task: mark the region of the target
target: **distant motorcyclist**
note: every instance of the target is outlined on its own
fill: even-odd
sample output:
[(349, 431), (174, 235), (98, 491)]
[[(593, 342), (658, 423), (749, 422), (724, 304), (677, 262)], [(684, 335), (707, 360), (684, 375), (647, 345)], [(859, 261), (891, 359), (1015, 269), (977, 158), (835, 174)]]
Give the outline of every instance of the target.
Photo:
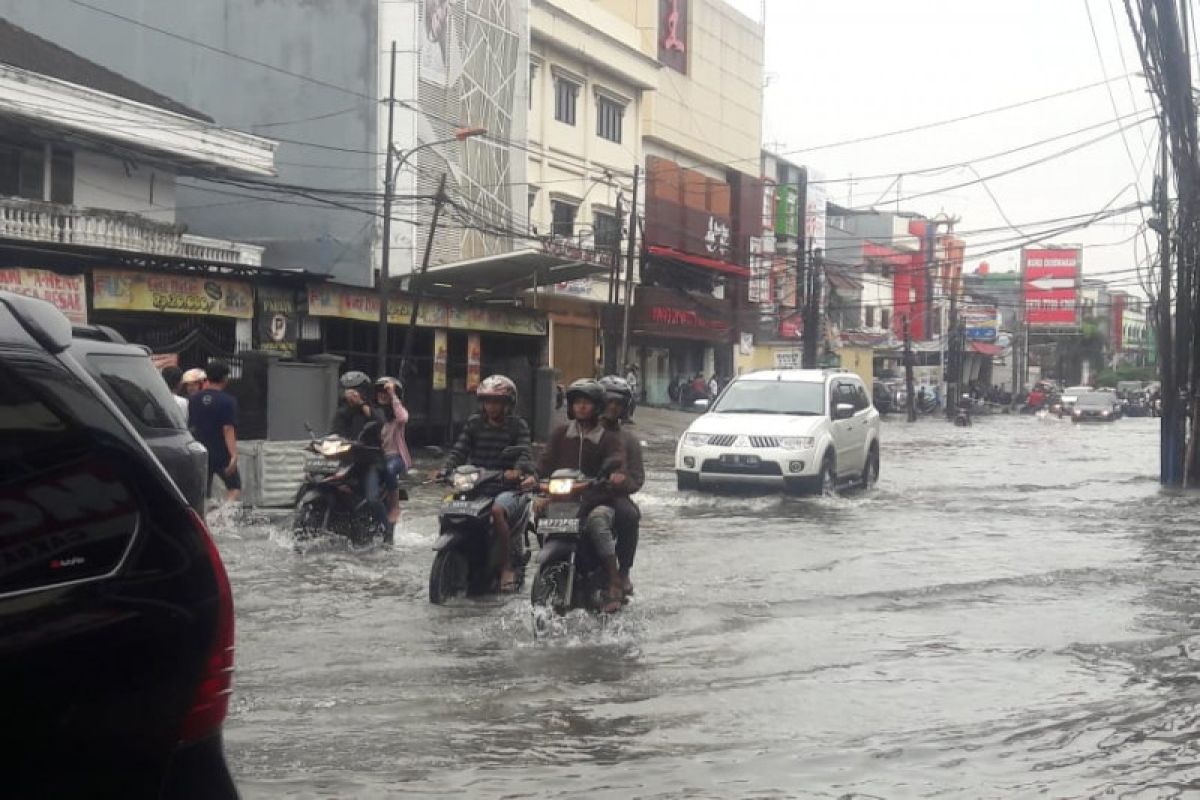
[(971, 414), (973, 406), (973, 400), (971, 394), (964, 393), (960, 395), (957, 405), (957, 412), (960, 417), (965, 419), (967, 425), (971, 422)]
[[(464, 464), (471, 464), (482, 469), (504, 470), (504, 481), (511, 485), (524, 483), (526, 488), (531, 488), (533, 471), (531, 432), (525, 420), (514, 414), (518, 396), (516, 384), (505, 375), (492, 375), (481, 381), (475, 393), (482, 411), (468, 419), (444, 464), (442, 472), (447, 473)], [(492, 510), (493, 526), (503, 562), (500, 566), (500, 591), (509, 592), (516, 590), (516, 577), (512, 562), (512, 522), (517, 516), (524, 501), (519, 492), (509, 490), (497, 494)], [(514, 463), (505, 460), (503, 451), (511, 447), (521, 448), (523, 453)]]
[(603, 419), (605, 426), (610, 430), (620, 434), (625, 456), (625, 480), (621, 491), (616, 492), (613, 501), (614, 515), (614, 530), (616, 537), (616, 551), (623, 592), (627, 595), (634, 591), (629, 575), (635, 559), (640, 531), (640, 510), (630, 497), (641, 489), (645, 481), (645, 471), (640, 441), (637, 436), (624, 427), (634, 405), (633, 390), (628, 381), (618, 376), (610, 375), (601, 379), (600, 383), (604, 387), (606, 403)]
[(383, 427), (386, 420), (382, 411), (370, 402), (372, 382), (369, 376), (359, 371), (348, 371), (338, 380), (342, 391), (342, 402), (335, 414), (331, 426), (331, 432), (348, 440), (375, 450), (361, 462), (362, 491), (379, 522), (386, 523), (388, 514), (384, 504), (378, 500), (385, 481), (385, 465), (382, 448)]
[(625, 458), (620, 433), (609, 429), (602, 423), (601, 414), (606, 404), (606, 390), (597, 380), (584, 379), (573, 382), (566, 392), (569, 422), (555, 429), (541, 454), (537, 470), (538, 476), (546, 480), (558, 469), (578, 470), (588, 477), (599, 477), (606, 464), (615, 467), (605, 484), (592, 485), (581, 496), (581, 516), (586, 534), (606, 570), (609, 582), (608, 596), (602, 610), (609, 614), (621, 609), (624, 592), (617, 559), (613, 529), (615, 498), (626, 492), (625, 484), (628, 478), (624, 471)]

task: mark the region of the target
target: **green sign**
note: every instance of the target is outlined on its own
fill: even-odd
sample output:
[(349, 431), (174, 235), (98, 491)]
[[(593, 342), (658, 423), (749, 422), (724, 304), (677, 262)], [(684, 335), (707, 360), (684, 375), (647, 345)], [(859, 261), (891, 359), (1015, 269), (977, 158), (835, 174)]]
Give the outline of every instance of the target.
[(777, 236), (783, 236), (795, 238), (799, 235), (800, 220), (799, 197), (798, 187), (791, 185), (780, 185), (775, 188), (776, 198), (776, 211), (775, 232)]

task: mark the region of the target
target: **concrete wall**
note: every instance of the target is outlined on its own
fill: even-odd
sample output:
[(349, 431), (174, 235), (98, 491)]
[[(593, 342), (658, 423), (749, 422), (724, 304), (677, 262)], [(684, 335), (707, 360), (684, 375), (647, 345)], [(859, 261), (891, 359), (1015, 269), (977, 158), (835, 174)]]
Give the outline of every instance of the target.
[[(0, 0), (0, 14), (11, 22), (215, 118), (220, 125), (284, 140), (276, 156), (281, 180), (293, 184), (372, 192), (375, 186), (376, 118), (378, 103), (376, 32), (379, 0), (203, 0), (105, 0), (103, 6), (112, 12), (328, 85), (323, 85), (218, 53), (79, 6), (58, 1)], [(252, 199), (246, 189), (224, 186), (207, 192), (181, 183), (177, 190), (178, 218), (196, 233), (265, 245), (264, 265), (308, 269), (362, 285), (370, 282), (370, 246), (374, 229), (369, 216), (292, 196), (273, 194), (271, 200)]]
[(123, 161), (97, 153), (76, 149), (74, 157), (74, 205), (78, 207), (114, 210), (135, 213), (162, 222), (176, 222), (176, 178), (174, 174), (143, 164), (128, 165)]

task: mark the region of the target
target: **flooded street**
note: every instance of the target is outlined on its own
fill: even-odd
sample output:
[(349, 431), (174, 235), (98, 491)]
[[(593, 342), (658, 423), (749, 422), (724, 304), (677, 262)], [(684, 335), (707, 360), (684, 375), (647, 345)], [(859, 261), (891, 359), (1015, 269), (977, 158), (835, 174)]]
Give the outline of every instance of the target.
[(398, 532), (396, 549), (353, 553), (333, 546), (297, 555), (284, 531), (265, 523), (214, 527), (234, 585), (239, 625), (235, 701), (226, 730), (226, 749), (245, 797), (787, 797), (870, 797), (1179, 796), (1200, 785), (1200, 705), (1197, 568), (1200, 498), (1163, 494), (1157, 485), (1158, 420), (1130, 419), (1085, 428), (1054, 419), (987, 417), (966, 431), (936, 420), (885, 423), (881, 484), (872, 492), (825, 500), (711, 496), (676, 492), (668, 436), (652, 438), (634, 602), (608, 625), (580, 614), (538, 641), (533, 635), (527, 595), (434, 608), (426, 599), (437, 492), (418, 489)]

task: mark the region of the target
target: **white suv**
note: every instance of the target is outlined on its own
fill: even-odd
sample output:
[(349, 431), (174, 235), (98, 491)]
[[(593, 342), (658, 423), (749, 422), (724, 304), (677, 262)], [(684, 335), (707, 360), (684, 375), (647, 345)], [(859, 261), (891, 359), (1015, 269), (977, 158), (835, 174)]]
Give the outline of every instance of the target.
[(677, 445), (675, 464), (678, 489), (695, 489), (703, 485), (730, 484), (775, 486), (798, 492), (829, 493), (841, 485), (855, 483), (871, 486), (878, 479), (880, 418), (860, 377), (845, 370), (771, 370), (755, 372), (735, 378), (706, 412), (691, 424)]

